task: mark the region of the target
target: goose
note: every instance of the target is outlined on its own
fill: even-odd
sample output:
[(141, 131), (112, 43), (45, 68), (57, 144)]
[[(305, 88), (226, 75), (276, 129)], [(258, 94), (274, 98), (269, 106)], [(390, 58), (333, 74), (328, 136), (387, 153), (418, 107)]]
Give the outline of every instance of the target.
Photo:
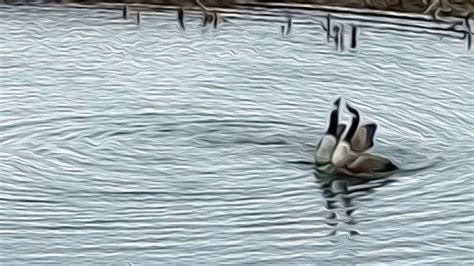
[(360, 127), (360, 120), (361, 120), (359, 111), (348, 104), (346, 106), (350, 113), (353, 115), (351, 124), (343, 139), (339, 141), (333, 155), (333, 163), (336, 167), (340, 167), (344, 165), (349, 161), (351, 161), (359, 154), (366, 151), (375, 145), (374, 138), (377, 126), (374, 122), (366, 123)]
[(389, 159), (379, 155), (366, 153), (363, 153), (373, 146), (374, 142), (373, 138), (377, 127), (375, 123), (369, 123), (359, 127), (360, 119), (360, 113), (349, 105), (346, 105), (348, 109), (353, 115), (352, 122), (344, 138), (337, 143), (331, 158), (331, 164), (335, 167), (336, 171), (351, 176), (361, 177), (364, 176), (382, 176), (389, 175), (399, 168), (391, 161)]
[[(357, 128), (354, 134), (350, 140), (351, 150), (358, 153), (361, 153), (366, 151), (375, 145), (374, 137), (377, 127), (376, 123), (370, 122), (360, 126), (357, 124)], [(360, 120), (360, 115), (359, 111), (347, 104), (345, 104), (350, 113), (356, 117), (358, 122)]]
[(332, 155), (340, 137), (345, 130), (346, 125), (338, 122), (339, 120), (340, 98), (337, 98), (333, 104), (337, 109), (332, 110), (330, 116), (328, 128), (326, 132), (322, 137), (316, 149), (316, 154), (315, 158), (318, 165), (324, 165), (330, 163)]

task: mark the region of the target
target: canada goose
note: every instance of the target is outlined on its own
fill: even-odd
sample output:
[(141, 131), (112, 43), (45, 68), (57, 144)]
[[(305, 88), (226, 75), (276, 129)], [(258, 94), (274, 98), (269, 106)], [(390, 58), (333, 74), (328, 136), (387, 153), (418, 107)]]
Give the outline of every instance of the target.
[[(354, 134), (350, 140), (351, 150), (359, 153), (364, 152), (374, 146), (375, 142), (374, 143), (374, 138), (377, 127), (377, 124), (370, 122), (372, 123), (367, 123), (361, 126), (357, 125), (357, 128)], [(346, 106), (351, 113), (356, 117), (357, 117), (357, 121), (360, 121), (360, 116), (359, 111), (351, 107), (350, 105), (346, 104)]]
[(350, 127), (348, 131), (344, 137), (340, 142), (334, 153), (333, 157), (333, 163), (338, 167), (346, 164), (349, 160), (353, 160), (356, 155), (366, 151), (374, 146), (374, 138), (377, 127), (375, 123), (370, 122), (360, 126), (360, 120), (361, 120), (359, 111), (347, 104), (345, 105), (349, 111), (353, 116)]
[(352, 123), (348, 132), (343, 141), (338, 144), (334, 152), (334, 156), (336, 171), (350, 176), (363, 177), (365, 176), (376, 177), (388, 176), (399, 168), (391, 161), (387, 158), (375, 154), (363, 153), (374, 145), (374, 136), (377, 127), (375, 123), (369, 123), (359, 127), (360, 119), (359, 111), (349, 105), (345, 105), (353, 115)]
[(320, 165), (328, 164), (335, 149), (339, 139), (340, 135), (344, 130), (343, 125), (339, 126), (338, 122), (339, 118), (340, 98), (339, 98), (333, 103), (337, 109), (332, 110), (331, 113), (328, 128), (326, 132), (322, 137), (317, 147), (316, 156), (316, 163)]

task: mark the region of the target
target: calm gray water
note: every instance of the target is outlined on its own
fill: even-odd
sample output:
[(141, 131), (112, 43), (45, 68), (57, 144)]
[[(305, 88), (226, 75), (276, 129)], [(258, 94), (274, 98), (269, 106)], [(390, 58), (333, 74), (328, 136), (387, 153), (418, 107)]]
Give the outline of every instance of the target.
[[(338, 52), (325, 41), (325, 33), (313, 23), (297, 20), (289, 36), (281, 36), (278, 24), (252, 19), (231, 19), (218, 30), (202, 31), (198, 14), (187, 18), (187, 31), (177, 29), (174, 12), (143, 12), (141, 26), (120, 20), (120, 11), (63, 8), (41, 9), (0, 5), (0, 264), (121, 265), (221, 263), (241, 264), (302, 263), (324, 265), (389, 263), (394, 264), (468, 264), (474, 262), (474, 214), (473, 73), (474, 53), (467, 53), (462, 40), (417, 34), (400, 34), (370, 30), (361, 30), (359, 51)], [(341, 95), (362, 111), (366, 118), (379, 122), (375, 151), (394, 159), (403, 170), (387, 179), (365, 182), (318, 177), (312, 164), (315, 145), (324, 131), (331, 100)]]

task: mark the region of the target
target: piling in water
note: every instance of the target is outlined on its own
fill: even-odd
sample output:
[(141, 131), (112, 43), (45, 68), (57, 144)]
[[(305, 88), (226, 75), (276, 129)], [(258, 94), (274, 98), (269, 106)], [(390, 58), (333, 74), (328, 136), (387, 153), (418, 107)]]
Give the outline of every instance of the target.
[(128, 19), (129, 13), (129, 9), (127, 5), (123, 5), (122, 14), (122, 18), (124, 19)]
[(177, 17), (179, 25), (182, 30), (185, 30), (184, 17), (184, 11), (181, 7), (180, 9), (178, 9)]
[(354, 25), (352, 25), (351, 36), (351, 46), (349, 46), (353, 49), (356, 49), (357, 47), (358, 31), (358, 27)]
[(470, 51), (471, 51), (472, 47), (472, 38), (474, 33), (473, 32), (471, 26), (471, 24), (469, 16), (466, 16), (466, 17), (464, 21), (465, 38), (467, 42), (467, 50)]
[(289, 17), (287, 24), (286, 31), (286, 35), (289, 35), (291, 33), (292, 25), (292, 17)]
[[(474, 32), (472, 30), (471, 21), (469, 16), (466, 16), (465, 19), (464, 24), (465, 22), (465, 27), (470, 34), (474, 34)], [(471, 15), (474, 16), (474, 13)]]
[(341, 36), (339, 38), (340, 42), (340, 51), (344, 51), (345, 47), (344, 46), (344, 24), (341, 24), (340, 29), (339, 35)]
[(207, 27), (207, 25), (213, 21), (213, 17), (210, 13), (209, 15), (206, 11), (204, 11), (203, 18), (203, 22), (202, 27)]
[(204, 14), (203, 15), (203, 22), (202, 27), (207, 27), (208, 23), (212, 22), (213, 20), (213, 16), (209, 14), (208, 15), (208, 10), (206, 6), (203, 5), (200, 1), (201, 0), (195, 0), (197, 5), (199, 5), (201, 8)]
[(140, 25), (141, 21), (141, 15), (140, 11), (137, 12), (136, 21), (137, 25)]
[(467, 45), (467, 50), (470, 51), (471, 51), (472, 47), (472, 34), (470, 33), (466, 33)]
[(213, 20), (214, 18), (213, 22), (213, 25), (214, 29), (217, 29), (219, 22), (219, 18), (217, 12), (213, 12)]
[(327, 42), (330, 42), (331, 38), (331, 32), (332, 28), (331, 21), (331, 17), (329, 13), (327, 16), (326, 30), (327, 28)]

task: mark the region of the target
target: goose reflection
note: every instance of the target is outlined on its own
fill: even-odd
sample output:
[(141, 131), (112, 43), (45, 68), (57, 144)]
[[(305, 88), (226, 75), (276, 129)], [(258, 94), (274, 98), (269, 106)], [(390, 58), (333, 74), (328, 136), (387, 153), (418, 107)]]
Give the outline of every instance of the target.
[(324, 201), (325, 207), (328, 212), (325, 218), (327, 224), (331, 229), (329, 235), (333, 235), (335, 236), (341, 233), (346, 233), (350, 239), (357, 235), (361, 235), (353, 227), (357, 222), (353, 215), (353, 214), (357, 207), (354, 203), (355, 199), (364, 197), (370, 194), (375, 190), (395, 181), (395, 180), (387, 178), (380, 178), (376, 179), (372, 178), (356, 178), (348, 176), (338, 175), (340, 176), (331, 176), (322, 174), (316, 171), (314, 173), (316, 182), (321, 191)]

